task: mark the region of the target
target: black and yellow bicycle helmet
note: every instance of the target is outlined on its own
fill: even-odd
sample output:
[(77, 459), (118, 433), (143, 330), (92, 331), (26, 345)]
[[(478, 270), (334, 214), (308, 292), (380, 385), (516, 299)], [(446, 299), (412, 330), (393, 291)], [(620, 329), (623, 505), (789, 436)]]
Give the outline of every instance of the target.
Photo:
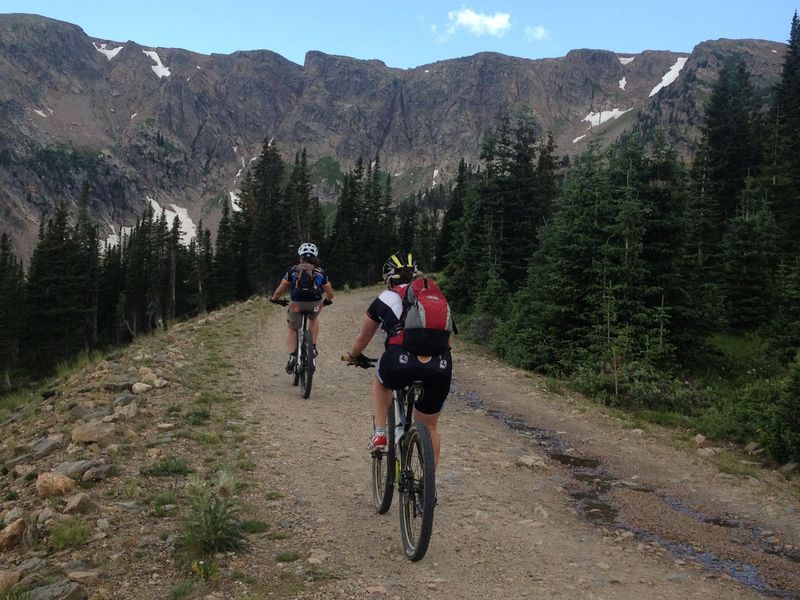
[(383, 280), (390, 285), (395, 285), (410, 282), (419, 272), (417, 263), (411, 252), (396, 252), (385, 261), (382, 271)]

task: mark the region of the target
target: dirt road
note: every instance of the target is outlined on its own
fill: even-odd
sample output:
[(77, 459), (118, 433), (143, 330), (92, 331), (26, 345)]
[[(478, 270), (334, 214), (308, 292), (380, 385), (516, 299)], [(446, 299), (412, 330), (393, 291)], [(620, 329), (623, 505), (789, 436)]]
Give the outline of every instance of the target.
[[(285, 597), (405, 599), (606, 598), (654, 599), (796, 597), (800, 592), (798, 501), (789, 483), (771, 471), (752, 467), (756, 476), (723, 474), (702, 453), (677, 432), (641, 427), (605, 414), (581, 399), (549, 392), (544, 381), (506, 366), (457, 341), (454, 356), (454, 388), (441, 419), (442, 451), (437, 477), (438, 501), (430, 550), (421, 562), (409, 563), (401, 548), (396, 505), (384, 516), (375, 515), (371, 504), (367, 440), (372, 428), (368, 395), (372, 372), (346, 367), (338, 357), (347, 351), (376, 288), (340, 294), (322, 316), (320, 354), (311, 398), (303, 401), (285, 373), (284, 310), (267, 305), (252, 347), (230, 346), (230, 354), (238, 357), (235, 378), (242, 393), (242, 414), (255, 425), (251, 441), (255, 465), (247, 500), (292, 534), (286, 540), (255, 545), (236, 567), (278, 582), (294, 569), (313, 565), (324, 582), (310, 591), (284, 590)], [(272, 566), (278, 551), (298, 552), (302, 560)], [(382, 344), (376, 339), (366, 354), (379, 356)]]

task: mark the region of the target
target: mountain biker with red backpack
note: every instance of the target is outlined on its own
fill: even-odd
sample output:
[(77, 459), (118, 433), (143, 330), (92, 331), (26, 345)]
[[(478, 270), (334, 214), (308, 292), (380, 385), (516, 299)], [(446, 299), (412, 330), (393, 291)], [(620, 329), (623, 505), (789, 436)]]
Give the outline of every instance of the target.
[(369, 449), (381, 449), (387, 446), (386, 419), (392, 399), (392, 390), (400, 389), (417, 380), (424, 383), (424, 396), (414, 410), (414, 419), (425, 424), (430, 432), (433, 444), (435, 464), (438, 463), (440, 438), (436, 424), (449, 391), (452, 374), (452, 362), (449, 335), (454, 329), (447, 301), (432, 280), (422, 277), (411, 253), (398, 252), (387, 259), (383, 266), (383, 278), (389, 288), (376, 297), (368, 308), (359, 333), (354, 340), (348, 358), (355, 364), (366, 367), (370, 364), (362, 353), (380, 326), (386, 335), (385, 350), (379, 361), (372, 387), (372, 399), (374, 419), (374, 430)]
[(323, 305), (330, 305), (335, 294), (327, 275), (320, 265), (317, 246), (309, 242), (303, 242), (298, 249), (299, 263), (290, 268), (270, 298), (270, 302), (279, 303), (282, 295), (289, 290), (291, 302), (288, 307), (287, 316), (288, 329), (287, 342), (289, 357), (285, 372), (292, 374), (296, 360), (297, 334), (302, 322), (302, 312), (308, 312), (309, 329), (311, 333), (315, 357), (317, 352), (316, 345), (319, 329), (317, 318)]

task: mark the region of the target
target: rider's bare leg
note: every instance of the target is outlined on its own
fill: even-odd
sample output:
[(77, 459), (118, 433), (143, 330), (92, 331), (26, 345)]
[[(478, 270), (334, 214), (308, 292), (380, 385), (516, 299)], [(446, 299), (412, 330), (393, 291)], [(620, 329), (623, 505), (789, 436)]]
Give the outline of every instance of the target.
[(289, 353), (295, 353), (297, 349), (297, 331), (289, 327), (287, 337), (287, 345)]
[(312, 343), (316, 346), (319, 329), (319, 324), (318, 319), (309, 319), (308, 322), (309, 331), (311, 332), (312, 339)]
[(440, 413), (430, 414), (421, 413), (421, 412), (415, 409), (413, 417), (415, 421), (418, 421), (425, 424), (430, 433), (434, 454), (434, 461), (436, 467), (438, 464), (440, 445), (440, 437), (437, 426)]
[(383, 385), (377, 377), (373, 380), (372, 393), (372, 398), (374, 421), (375, 428), (381, 428), (385, 430), (387, 422), (387, 414), (392, 401), (392, 390)]

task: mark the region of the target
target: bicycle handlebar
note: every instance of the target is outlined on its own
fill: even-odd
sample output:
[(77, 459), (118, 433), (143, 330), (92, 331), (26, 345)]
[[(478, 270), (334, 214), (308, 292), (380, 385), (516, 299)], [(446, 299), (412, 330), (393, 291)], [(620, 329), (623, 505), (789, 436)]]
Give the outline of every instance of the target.
[[(277, 304), (283, 306), (287, 306), (291, 301), (285, 298), (275, 299), (270, 298), (269, 301), (274, 304)], [(326, 298), (321, 303), (326, 306), (332, 305), (333, 301)]]
[(341, 361), (347, 362), (348, 366), (355, 366), (366, 369), (374, 366), (378, 359), (369, 358), (362, 354), (356, 357), (352, 357), (349, 353), (341, 356)]

